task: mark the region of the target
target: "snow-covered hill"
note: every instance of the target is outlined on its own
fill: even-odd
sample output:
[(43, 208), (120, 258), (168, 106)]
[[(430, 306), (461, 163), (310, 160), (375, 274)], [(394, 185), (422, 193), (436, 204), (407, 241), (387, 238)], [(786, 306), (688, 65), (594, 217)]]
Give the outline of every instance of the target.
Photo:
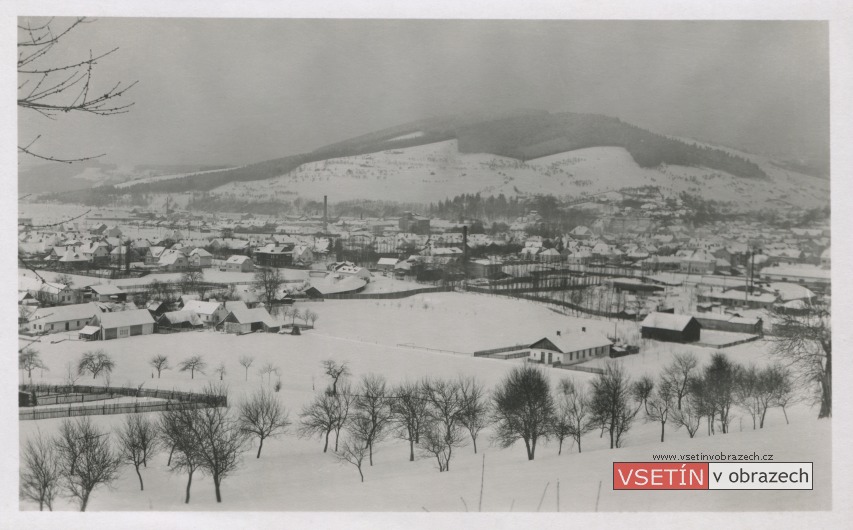
[(667, 166), (652, 169), (640, 167), (625, 149), (618, 147), (596, 147), (572, 151), (523, 162), (515, 159), (487, 154), (467, 154), (459, 152), (456, 139), (441, 142), (350, 157), (337, 158), (304, 164), (295, 170), (273, 179), (228, 184), (215, 189), (212, 193), (250, 200), (269, 200), (279, 196), (300, 197), (317, 200), (327, 194), (333, 202), (364, 199), (427, 203), (466, 193), (489, 195), (549, 194), (561, 197), (576, 197), (625, 187), (658, 186), (665, 195), (676, 195), (685, 191), (711, 199), (729, 202), (741, 207), (787, 207), (792, 203), (802, 207), (826, 206), (829, 201), (829, 181), (781, 169), (765, 161), (761, 166), (769, 176), (767, 180), (738, 178), (723, 172), (702, 168)]

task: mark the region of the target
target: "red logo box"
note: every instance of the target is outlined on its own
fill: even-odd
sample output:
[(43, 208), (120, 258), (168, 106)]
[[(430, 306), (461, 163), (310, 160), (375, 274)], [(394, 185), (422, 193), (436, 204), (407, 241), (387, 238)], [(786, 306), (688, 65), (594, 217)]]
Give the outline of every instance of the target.
[(613, 490), (705, 490), (709, 488), (709, 463), (683, 462), (613, 462)]

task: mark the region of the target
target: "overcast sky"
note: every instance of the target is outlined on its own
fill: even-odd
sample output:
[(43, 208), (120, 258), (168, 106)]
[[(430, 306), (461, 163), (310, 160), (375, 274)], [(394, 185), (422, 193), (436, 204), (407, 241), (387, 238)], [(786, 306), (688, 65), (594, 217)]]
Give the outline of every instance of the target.
[[(829, 123), (829, 71), (826, 23), (817, 22), (449, 21), (226, 19), (135, 19), (101, 18), (67, 37), (62, 59), (121, 48), (96, 66), (95, 81), (104, 87), (117, 81), (139, 81), (125, 98), (135, 103), (130, 113), (111, 117), (60, 116), (53, 123), (32, 112), (19, 111), (19, 142), (24, 143), (42, 133), (38, 150), (68, 157), (107, 152), (104, 160), (121, 164), (246, 164), (310, 150), (339, 140), (421, 118), (482, 109), (532, 108), (608, 114), (662, 133), (689, 136), (777, 156), (796, 158), (828, 153)], [(68, 22), (57, 18), (57, 27)]]

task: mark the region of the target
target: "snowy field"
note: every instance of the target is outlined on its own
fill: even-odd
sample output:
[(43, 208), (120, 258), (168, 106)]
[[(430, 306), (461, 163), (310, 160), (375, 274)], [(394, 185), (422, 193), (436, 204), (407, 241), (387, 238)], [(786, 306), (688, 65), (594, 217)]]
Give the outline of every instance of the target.
[[(830, 421), (816, 421), (816, 411), (800, 404), (788, 411), (791, 423), (786, 425), (780, 409), (769, 410), (765, 429), (753, 432), (750, 418), (735, 410), (730, 434), (709, 436), (701, 428), (694, 439), (667, 424), (666, 443), (660, 444), (660, 424), (634, 423), (623, 449), (609, 450), (607, 439), (590, 432), (584, 439), (582, 455), (567, 441), (560, 457), (555, 442), (538, 446), (535, 461), (528, 462), (521, 444), (503, 450), (489, 444), (490, 430), (480, 433), (477, 456), (470, 445), (454, 451), (450, 473), (438, 473), (433, 459), (423, 458), (408, 463), (408, 443), (392, 439), (379, 444), (372, 467), (365, 465), (363, 485), (354, 467), (338, 463), (332, 453), (322, 453), (322, 441), (299, 439), (292, 434), (266, 442), (260, 460), (250, 451), (243, 456), (244, 465), (222, 483), (223, 502), (217, 505), (210, 477), (194, 477), (190, 505), (183, 504), (186, 476), (167, 472), (163, 453), (141, 471), (147, 487), (141, 493), (133, 467), (125, 467), (113, 488), (96, 489), (89, 504), (90, 511), (117, 510), (463, 511), (477, 508), (483, 453), (486, 457), (483, 496), (483, 511), (535, 511), (546, 488), (541, 511), (557, 510), (556, 483), (560, 484), (561, 511), (594, 511), (600, 481), (599, 511), (696, 511), (739, 509), (752, 510), (829, 510), (831, 500)], [(535, 339), (556, 329), (606, 332), (613, 323), (566, 317), (535, 303), (473, 294), (441, 293), (387, 301), (332, 301), (298, 304), (320, 314), (316, 329), (297, 336), (259, 333), (237, 336), (209, 331), (145, 336), (95, 343), (72, 340), (54, 344), (43, 342), (36, 345), (50, 370), (33, 374), (34, 382), (58, 383), (83, 352), (99, 347), (109, 352), (116, 362), (111, 385), (194, 391), (220, 379), (213, 369), (223, 361), (231, 405), (236, 405), (257, 388), (270, 385), (257, 370), (267, 362), (280, 367), (282, 390), (276, 394), (296, 421), (300, 408), (327, 385), (319, 362), (326, 359), (349, 363), (355, 380), (367, 373), (382, 374), (392, 384), (429, 375), (444, 377), (473, 376), (492, 389), (516, 363), (433, 350), (469, 351)], [(772, 453), (777, 461), (814, 461), (815, 491), (792, 492), (733, 491), (703, 492), (620, 492), (612, 490), (612, 461), (649, 461), (654, 453), (707, 452)], [(621, 362), (633, 376), (656, 373), (676, 352), (693, 351), (703, 364), (715, 349), (649, 342), (641, 353), (615, 361), (601, 359), (592, 363)], [(184, 358), (200, 353), (208, 363), (207, 373), (191, 379), (188, 373), (168, 369), (158, 380), (147, 362), (154, 354), (167, 354), (173, 367)], [(764, 343), (755, 342), (725, 350), (734, 361), (767, 363)], [(62, 420), (19, 421), (21, 443), (37, 430), (55, 432)], [(565, 377), (588, 383), (594, 375), (546, 368), (552, 384)], [(101, 428), (113, 428), (124, 420), (121, 416), (92, 416), (92, 421)], [(256, 357), (247, 376), (237, 360), (243, 353)], [(63, 499), (56, 509), (71, 510), (75, 507)], [(38, 509), (32, 503), (20, 503), (23, 510)], [(396, 346), (407, 342), (420, 347)]]

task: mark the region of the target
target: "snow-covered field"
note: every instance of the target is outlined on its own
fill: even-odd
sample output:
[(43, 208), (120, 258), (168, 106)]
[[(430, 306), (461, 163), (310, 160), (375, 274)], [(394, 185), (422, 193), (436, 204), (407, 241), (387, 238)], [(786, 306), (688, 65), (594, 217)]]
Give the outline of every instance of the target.
[[(830, 421), (816, 421), (816, 411), (801, 405), (789, 410), (790, 425), (786, 425), (780, 410), (770, 409), (765, 429), (753, 432), (749, 418), (734, 418), (731, 434), (711, 436), (701, 430), (694, 440), (667, 425), (667, 442), (659, 443), (660, 425), (636, 423), (627, 436), (626, 448), (609, 450), (606, 439), (593, 432), (584, 438), (582, 455), (567, 443), (559, 457), (555, 443), (538, 446), (535, 460), (529, 463), (520, 444), (504, 450), (489, 445), (489, 430), (480, 435), (477, 456), (470, 445), (454, 452), (450, 473), (438, 473), (433, 459), (423, 458), (408, 463), (408, 444), (393, 439), (379, 444), (372, 467), (365, 465), (363, 485), (353, 466), (339, 464), (331, 453), (323, 454), (321, 441), (300, 439), (292, 435), (266, 442), (260, 460), (247, 451), (241, 468), (222, 483), (223, 504), (217, 504), (209, 477), (194, 477), (191, 504), (182, 503), (187, 477), (167, 472), (163, 453), (141, 471), (147, 487), (141, 492), (133, 469), (126, 466), (114, 487), (95, 490), (88, 510), (135, 510), (460, 511), (477, 509), (484, 453), (483, 511), (535, 511), (546, 488), (541, 511), (557, 510), (556, 483), (560, 484), (560, 511), (593, 511), (601, 482), (598, 511), (826, 510), (831, 502)], [(468, 356), (471, 350), (535, 340), (558, 329), (606, 333), (614, 323), (566, 317), (535, 303), (474, 294), (438, 293), (397, 300), (331, 301), (299, 304), (320, 314), (316, 329), (297, 336), (259, 333), (237, 336), (208, 331), (146, 336), (94, 343), (72, 340), (50, 345), (47, 340), (36, 345), (50, 371), (33, 374), (34, 381), (60, 382), (66, 377), (66, 367), (92, 348), (104, 348), (117, 362), (111, 378), (113, 385), (195, 390), (220, 379), (212, 370), (223, 361), (232, 406), (266, 382), (256, 370), (269, 361), (281, 369), (282, 388), (278, 395), (296, 421), (300, 408), (327, 385), (319, 362), (328, 359), (349, 363), (355, 379), (368, 372), (384, 375), (391, 384), (428, 375), (444, 377), (475, 376), (488, 388), (494, 387), (515, 363)], [(706, 452), (772, 453), (776, 461), (814, 461), (815, 491), (618, 492), (612, 490), (612, 461), (649, 461), (654, 453)], [(703, 362), (715, 349), (649, 342), (641, 354), (619, 360), (633, 376), (657, 372), (676, 352), (693, 351)], [(155, 354), (167, 354), (172, 365), (191, 355), (202, 354), (209, 365), (206, 375), (167, 370), (159, 380), (146, 363)], [(766, 363), (765, 344), (753, 342), (724, 351), (739, 363)], [(62, 420), (19, 421), (21, 442), (37, 431), (54, 432)], [(553, 385), (563, 376), (589, 382), (593, 374), (546, 368)], [(102, 428), (112, 428), (124, 419), (119, 416), (92, 416), (92, 421)], [(247, 377), (237, 358), (244, 353), (256, 357)], [(62, 499), (56, 509), (69, 510), (75, 507)], [(19, 506), (27, 511), (38, 507), (25, 502)]]
[(666, 195), (677, 195), (683, 191), (700, 194), (705, 198), (731, 202), (744, 207), (753, 207), (757, 204), (787, 207), (791, 202), (804, 208), (827, 205), (829, 198), (829, 180), (810, 177), (784, 170), (765, 162), (760, 164), (771, 178), (767, 180), (743, 179), (710, 169), (675, 166), (640, 168), (627, 151), (620, 147), (596, 147), (561, 153), (524, 162), (490, 154), (459, 154), (456, 139), (424, 145), (305, 164), (283, 176), (262, 181), (231, 183), (215, 189), (212, 193), (232, 195), (241, 199), (255, 200), (299, 196), (319, 200), (334, 187), (334, 201), (381, 197), (385, 200), (405, 202), (434, 202), (465, 193), (480, 193), (484, 195), (548, 194), (573, 197), (631, 186), (659, 186)]

